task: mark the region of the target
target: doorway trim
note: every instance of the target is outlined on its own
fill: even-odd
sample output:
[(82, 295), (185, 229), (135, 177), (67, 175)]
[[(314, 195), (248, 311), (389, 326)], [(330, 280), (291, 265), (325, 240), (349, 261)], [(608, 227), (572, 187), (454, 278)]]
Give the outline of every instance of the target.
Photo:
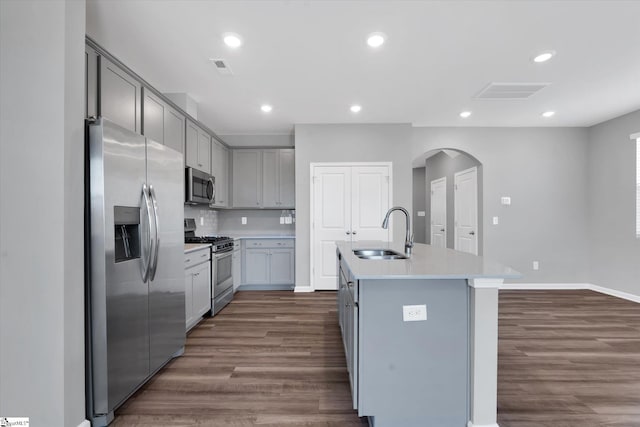
[(443, 177), (435, 179), (430, 182), (430, 207), (429, 211), (430, 215), (429, 222), (430, 234), (430, 238), (429, 242), (433, 247), (433, 236), (434, 238), (432, 219), (433, 221), (433, 187), (435, 183), (444, 182), (444, 187), (445, 191), (444, 196), (444, 248), (448, 247), (447, 246), (447, 236), (448, 232), (447, 221), (447, 177), (443, 175)]

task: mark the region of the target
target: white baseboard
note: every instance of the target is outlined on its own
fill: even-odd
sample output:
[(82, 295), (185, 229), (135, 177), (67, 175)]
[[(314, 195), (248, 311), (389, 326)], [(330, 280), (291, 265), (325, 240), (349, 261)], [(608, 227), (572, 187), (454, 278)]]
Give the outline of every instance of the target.
[(314, 292), (314, 290), (310, 287), (312, 286), (295, 286), (294, 291), (295, 292)]
[(91, 425), (90, 421), (86, 420), (85, 420), (79, 424), (78, 427), (91, 427)]
[(640, 303), (640, 296), (617, 290), (609, 288), (588, 283), (503, 283), (499, 289), (502, 290), (590, 290), (630, 301)]
[(469, 421), (467, 425), (467, 427), (498, 427), (500, 426), (496, 423), (488, 424), (475, 424), (471, 421)]

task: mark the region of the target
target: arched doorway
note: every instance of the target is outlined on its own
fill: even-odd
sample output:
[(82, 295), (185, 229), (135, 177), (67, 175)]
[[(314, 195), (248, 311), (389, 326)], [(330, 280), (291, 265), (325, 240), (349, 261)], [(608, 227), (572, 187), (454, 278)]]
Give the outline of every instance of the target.
[(483, 251), (483, 170), (482, 163), (469, 153), (456, 149), (442, 148), (429, 151), (413, 160), (413, 183), (414, 233), (416, 242), (430, 244), (482, 255)]

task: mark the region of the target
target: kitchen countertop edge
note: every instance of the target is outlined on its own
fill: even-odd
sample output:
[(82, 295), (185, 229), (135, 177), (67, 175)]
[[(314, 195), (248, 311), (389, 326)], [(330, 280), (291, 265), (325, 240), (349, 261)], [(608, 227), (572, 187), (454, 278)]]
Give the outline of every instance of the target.
[(185, 243), (184, 246), (184, 253), (186, 254), (200, 250), (211, 246), (211, 244), (205, 243), (206, 244), (198, 243)]

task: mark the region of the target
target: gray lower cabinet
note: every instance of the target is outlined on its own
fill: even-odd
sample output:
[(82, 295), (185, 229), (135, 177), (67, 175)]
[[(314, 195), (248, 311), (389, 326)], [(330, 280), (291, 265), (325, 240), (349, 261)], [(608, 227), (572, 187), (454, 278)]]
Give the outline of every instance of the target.
[(185, 165), (210, 174), (211, 172), (211, 136), (201, 128), (191, 121), (187, 119), (186, 124), (186, 136)]
[(182, 153), (184, 152), (185, 126), (185, 116), (180, 113), (171, 107), (149, 89), (145, 87), (143, 89), (143, 115), (142, 126), (143, 134), (147, 137)]
[(210, 250), (208, 246), (204, 249), (185, 254), (185, 325), (187, 331), (197, 324), (205, 313), (211, 309), (211, 273)]
[(233, 287), (235, 293), (238, 289), (242, 283), (242, 247), (241, 240), (235, 238), (234, 244), (234, 248), (232, 256), (232, 269)]
[(122, 69), (114, 64), (103, 56), (99, 57), (100, 65), (99, 104), (98, 114), (127, 129), (133, 132), (141, 133), (141, 97), (142, 87), (139, 81)]
[(244, 244), (244, 258), (242, 262), (243, 276), (243, 284), (246, 288), (257, 285), (270, 286), (278, 285), (293, 286), (295, 279), (294, 274), (295, 254), (294, 243), (293, 239), (247, 239)]
[[(338, 252), (338, 284), (337, 307), (354, 407), (361, 417), (371, 417), (373, 425), (383, 427), (405, 426), (410, 427), (426, 426), (457, 427), (468, 425), (468, 393), (467, 384), (469, 372), (468, 307), (468, 286), (465, 279), (432, 280), (374, 279), (356, 280)], [(403, 322), (403, 306), (425, 303), (428, 313), (428, 320), (421, 322)]]

